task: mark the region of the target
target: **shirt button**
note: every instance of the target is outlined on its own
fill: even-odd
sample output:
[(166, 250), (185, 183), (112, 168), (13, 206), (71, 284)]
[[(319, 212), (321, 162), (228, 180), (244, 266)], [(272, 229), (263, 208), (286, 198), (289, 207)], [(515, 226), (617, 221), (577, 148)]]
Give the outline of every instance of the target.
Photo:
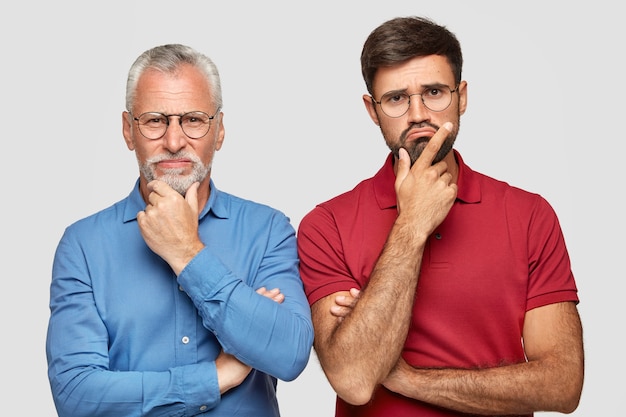
[(188, 344), (190, 340), (189, 337), (185, 336), (181, 338), (183, 339), (181, 340), (183, 344)]
[(437, 240), (441, 240), (442, 238), (442, 237), (441, 233), (437, 233), (436, 232), (435, 237)]
[(205, 405), (201, 405), (203, 406), (200, 406), (199, 410), (202, 412), (206, 411), (209, 408)]
[(184, 291), (183, 287), (179, 285), (178, 287), (179, 291)]

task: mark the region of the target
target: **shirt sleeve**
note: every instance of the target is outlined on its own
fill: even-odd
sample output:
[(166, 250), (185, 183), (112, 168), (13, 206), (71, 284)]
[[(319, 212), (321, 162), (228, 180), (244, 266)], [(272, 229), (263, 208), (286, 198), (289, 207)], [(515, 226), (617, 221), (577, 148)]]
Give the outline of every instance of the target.
[(553, 303), (568, 301), (579, 303), (576, 285), (563, 233), (555, 211), (544, 198), (537, 196), (536, 203), (529, 222), (529, 245), (528, 249), (529, 257), (529, 278), (527, 310)]
[[(335, 221), (334, 214), (322, 206), (317, 206), (302, 219), (299, 226), (297, 243), (300, 262), (300, 271), (308, 301), (310, 305), (331, 294), (341, 291), (348, 291), (352, 288), (362, 288), (364, 284), (356, 278), (348, 266), (345, 255), (346, 248), (353, 242), (362, 242), (365, 238), (357, 233), (367, 233), (363, 227), (349, 227), (353, 235), (343, 241), (339, 231), (338, 226)], [(367, 258), (368, 249), (364, 245), (358, 249), (361, 258)], [(356, 218), (352, 214), (352, 219)]]
[[(204, 326), (215, 334), (224, 350), (250, 366), (275, 377), (287, 381), (295, 379), (305, 367), (309, 359), (313, 341), (313, 331), (309, 306), (303, 291), (302, 282), (299, 276), (295, 232), (285, 215), (276, 213), (268, 220), (269, 224), (254, 236), (248, 236), (238, 243), (244, 246), (247, 259), (234, 260), (210, 244), (193, 259), (179, 275), (178, 281), (190, 297), (202, 317)], [(255, 292), (259, 287), (278, 288), (285, 296), (285, 300), (280, 304)], [(234, 261), (242, 265), (233, 265)]]
[(81, 260), (81, 249), (79, 244), (66, 234), (59, 244), (55, 256), (50, 294), (50, 315), (46, 345), (49, 379), (57, 412), (60, 417), (179, 416), (194, 416), (219, 405), (220, 397), (215, 362), (206, 362), (176, 367), (160, 372), (115, 371), (109, 370), (108, 337), (107, 329), (96, 306), (87, 268)]

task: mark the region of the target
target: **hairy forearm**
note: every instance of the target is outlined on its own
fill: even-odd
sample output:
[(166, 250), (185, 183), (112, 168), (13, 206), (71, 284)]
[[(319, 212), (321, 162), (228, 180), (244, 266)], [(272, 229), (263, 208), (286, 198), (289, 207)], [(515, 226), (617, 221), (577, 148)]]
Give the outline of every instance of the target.
[[(399, 222), (394, 226), (372, 273), (367, 287), (363, 289), (353, 310), (343, 318), (326, 339), (316, 338), (316, 349), (329, 380), (339, 395), (347, 401), (353, 403), (363, 403), (368, 401), (377, 385), (385, 378), (396, 362), (400, 354), (407, 335), (426, 236), (416, 234), (413, 229)], [(328, 314), (325, 310), (318, 314)]]
[(555, 358), (485, 369), (464, 370), (460, 369), (417, 369), (411, 367), (401, 360), (383, 384), (389, 389), (402, 395), (442, 407), (466, 413), (481, 415), (511, 415), (528, 414), (538, 411), (553, 411), (570, 413), (577, 407), (581, 391), (580, 375), (572, 375), (571, 369), (577, 368), (565, 366), (561, 358)]

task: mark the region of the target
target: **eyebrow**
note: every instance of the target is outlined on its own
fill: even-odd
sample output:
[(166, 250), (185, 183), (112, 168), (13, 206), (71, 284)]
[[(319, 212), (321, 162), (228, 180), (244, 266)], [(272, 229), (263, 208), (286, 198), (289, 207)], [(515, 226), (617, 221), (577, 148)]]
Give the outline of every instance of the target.
[[(422, 84), (421, 86), (421, 90), (422, 92), (428, 89), (446, 87), (451, 89), (454, 87), (451, 87), (444, 83), (435, 82), (435, 83), (426, 84)], [(397, 94), (406, 93), (408, 92), (408, 88), (405, 88), (401, 89), (397, 89), (388, 91), (382, 94), (385, 96), (391, 94)]]
[(391, 90), (386, 92), (381, 95), (383, 96), (392, 95), (404, 93), (407, 93), (408, 89), (409, 88), (403, 88), (405, 89), (401, 89)]

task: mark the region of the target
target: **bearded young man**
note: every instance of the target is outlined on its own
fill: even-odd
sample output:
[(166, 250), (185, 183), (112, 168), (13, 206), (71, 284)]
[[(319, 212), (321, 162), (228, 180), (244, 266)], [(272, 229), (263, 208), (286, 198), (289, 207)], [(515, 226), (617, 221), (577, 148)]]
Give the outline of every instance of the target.
[(577, 310), (578, 296), (562, 232), (553, 209), (542, 197), (473, 171), (453, 147), (468, 100), (467, 82), (461, 79), (462, 51), (456, 36), (444, 27), (421, 17), (402, 17), (385, 22), (371, 33), (364, 45), (361, 57), (362, 73), (369, 93), (362, 97), (367, 111), (391, 150), (382, 168), (373, 177), (360, 182), (354, 189), (316, 206), (299, 224), (298, 241), (301, 275), (311, 308), (315, 335), (314, 347), (326, 376), (337, 394), (336, 417), (432, 417), (476, 415), (507, 415), (532, 416), (534, 411), (572, 412), (578, 405), (582, 389), (584, 363), (581, 324)]

